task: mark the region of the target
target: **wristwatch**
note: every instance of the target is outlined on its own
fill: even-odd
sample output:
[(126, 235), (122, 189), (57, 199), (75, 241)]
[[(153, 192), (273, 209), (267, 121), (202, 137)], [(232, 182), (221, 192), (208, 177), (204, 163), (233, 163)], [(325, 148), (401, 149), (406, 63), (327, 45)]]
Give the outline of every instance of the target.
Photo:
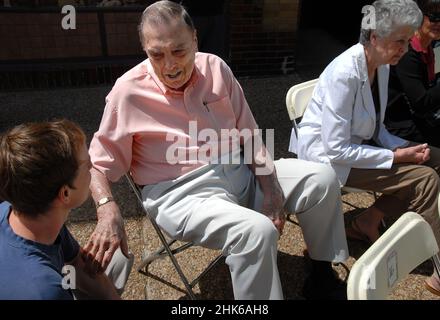
[(96, 209), (97, 209), (103, 205), (109, 202), (114, 201), (113, 197), (103, 197), (105, 198), (101, 198), (96, 204)]

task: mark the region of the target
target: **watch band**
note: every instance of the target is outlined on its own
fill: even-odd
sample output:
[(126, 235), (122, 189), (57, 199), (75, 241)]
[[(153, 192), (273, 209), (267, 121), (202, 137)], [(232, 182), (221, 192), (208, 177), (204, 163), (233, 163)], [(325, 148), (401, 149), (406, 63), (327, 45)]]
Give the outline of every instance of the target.
[(105, 198), (101, 198), (96, 204), (96, 209), (97, 209), (105, 204), (109, 202), (114, 201), (113, 197), (103, 197)]

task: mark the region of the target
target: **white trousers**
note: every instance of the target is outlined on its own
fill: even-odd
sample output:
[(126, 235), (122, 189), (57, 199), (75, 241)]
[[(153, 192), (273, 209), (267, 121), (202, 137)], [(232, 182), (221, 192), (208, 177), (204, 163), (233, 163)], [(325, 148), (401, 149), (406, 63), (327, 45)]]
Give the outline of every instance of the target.
[(134, 256), (130, 251), (127, 258), (123, 253), (119, 247), (115, 252), (110, 262), (105, 271), (105, 273), (109, 278), (115, 286), (116, 289), (119, 295), (122, 295), (123, 292), (131, 271), (134, 261)]
[[(278, 232), (269, 218), (258, 212), (262, 207), (263, 195), (252, 172), (246, 164), (230, 165), (217, 164), (205, 166), (176, 179), (145, 186), (142, 191), (145, 208), (168, 235), (175, 239), (192, 242), (203, 247), (222, 250), (231, 274), (235, 299), (283, 299), (282, 289), (277, 268), (277, 248)], [(279, 159), (275, 164), (279, 181), (286, 198), (286, 208), (298, 215), (310, 256), (314, 259), (328, 261), (344, 261), (348, 253), (342, 216), (339, 185), (332, 169), (325, 165), (293, 159)]]
[[(116, 290), (119, 295), (122, 295), (134, 262), (134, 255), (131, 253), (129, 253), (129, 257), (126, 257), (122, 252), (119, 247), (115, 252), (110, 262), (105, 271), (105, 273), (109, 278), (115, 286)], [(74, 300), (84, 300), (97, 299), (94, 297), (90, 296), (86, 293), (82, 291), (78, 290), (73, 290)]]

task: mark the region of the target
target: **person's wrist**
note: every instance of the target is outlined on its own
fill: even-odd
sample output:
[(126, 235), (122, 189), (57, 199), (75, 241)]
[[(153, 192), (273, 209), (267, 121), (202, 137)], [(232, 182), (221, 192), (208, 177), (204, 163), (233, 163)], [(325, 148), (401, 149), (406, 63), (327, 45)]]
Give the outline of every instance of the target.
[(111, 202), (114, 202), (114, 198), (110, 196), (106, 196), (99, 199), (95, 204), (96, 209), (100, 209), (99, 208), (106, 205)]
[(98, 220), (105, 218), (106, 219), (118, 220), (122, 218), (120, 212), (119, 207), (115, 201), (109, 201), (109, 202), (104, 205), (103, 205), (96, 209), (97, 216)]
[(395, 163), (399, 163), (400, 161), (400, 149), (395, 149), (393, 152), (393, 162)]

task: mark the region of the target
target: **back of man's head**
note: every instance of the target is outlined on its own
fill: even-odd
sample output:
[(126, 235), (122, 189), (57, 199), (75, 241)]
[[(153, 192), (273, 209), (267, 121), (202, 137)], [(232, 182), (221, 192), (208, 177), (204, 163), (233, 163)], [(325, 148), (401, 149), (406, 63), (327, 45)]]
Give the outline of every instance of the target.
[(185, 8), (181, 5), (177, 3), (170, 1), (164, 0), (162, 1), (158, 1), (152, 4), (145, 9), (141, 17), (140, 22), (138, 27), (139, 35), (142, 46), (144, 46), (145, 40), (144, 29), (145, 25), (150, 25), (154, 26), (161, 25), (169, 25), (176, 21), (181, 21), (188, 27), (190, 31), (194, 31), (195, 29), (193, 22), (191, 18)]
[(10, 202), (15, 211), (28, 216), (35, 216), (46, 213), (57, 196), (60, 188), (67, 185), (73, 189), (73, 182), (77, 174), (79, 165), (78, 160), (78, 153), (81, 147), (85, 144), (86, 140), (84, 133), (79, 126), (69, 120), (61, 120), (49, 122), (22, 124), (0, 135), (0, 199)]

